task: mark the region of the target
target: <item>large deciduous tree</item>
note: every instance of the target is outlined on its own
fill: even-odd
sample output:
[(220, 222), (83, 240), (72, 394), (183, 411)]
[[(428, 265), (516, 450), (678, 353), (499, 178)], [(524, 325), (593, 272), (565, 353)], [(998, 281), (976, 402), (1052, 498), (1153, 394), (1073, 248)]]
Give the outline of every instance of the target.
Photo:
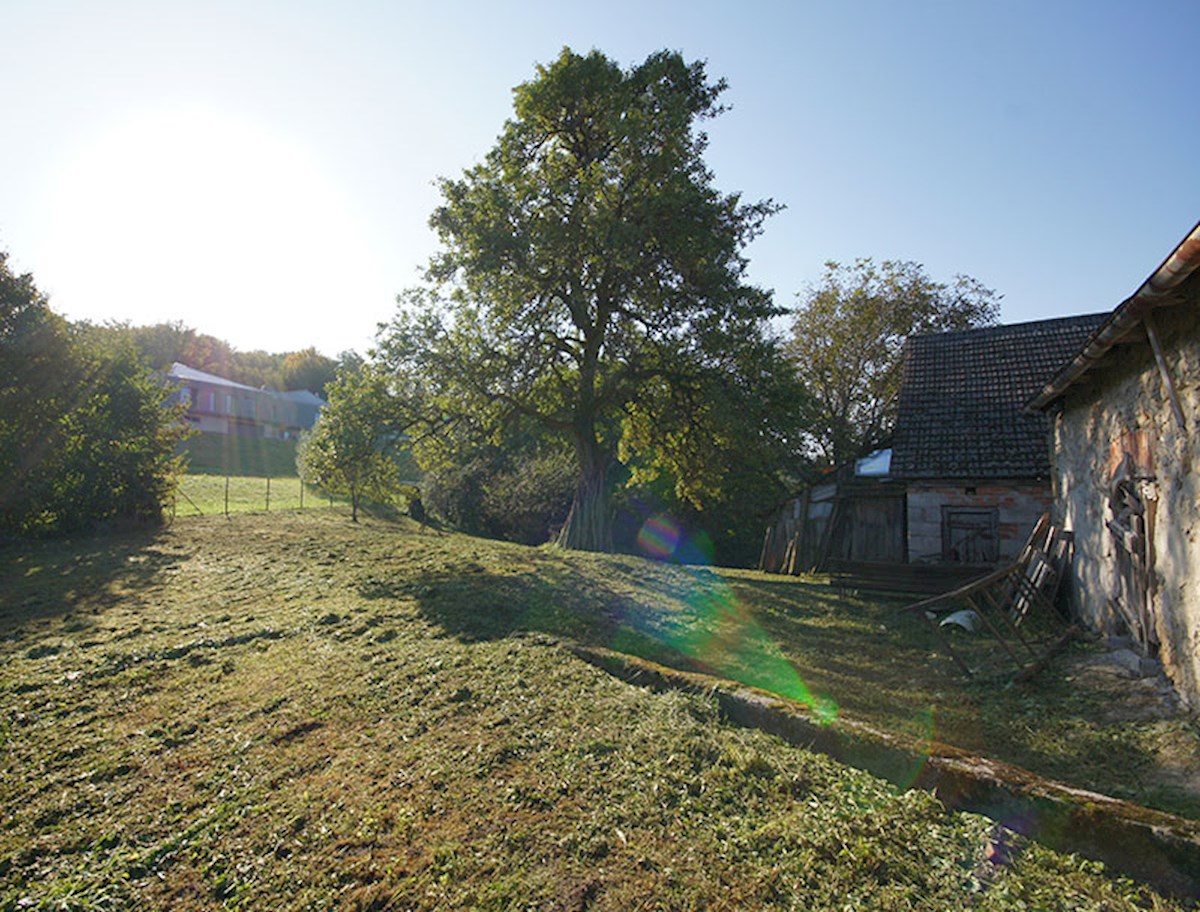
[[(436, 404), (438, 419), (445, 427), (470, 425), (493, 434), (514, 418), (534, 422), (570, 443), (578, 471), (572, 507), (558, 541), (566, 547), (604, 551), (612, 548), (610, 488), (623, 419), (632, 411), (701, 406), (699, 390), (724, 374), (736, 388), (741, 350), (764, 339), (765, 320), (776, 313), (769, 294), (746, 283), (744, 249), (776, 207), (770, 202), (743, 204), (737, 195), (718, 192), (702, 157), (708, 140), (696, 125), (719, 113), (724, 81), (709, 82), (702, 62), (687, 63), (677, 53), (657, 52), (627, 71), (595, 50), (583, 56), (567, 50), (514, 91), (514, 114), (482, 164), (440, 184), (443, 201), (430, 219), (443, 245), (428, 269), (428, 287), (402, 295), (399, 315), (380, 337), (380, 356), (399, 370), (417, 373)], [(669, 416), (674, 426), (686, 418), (677, 411)]]
[(910, 335), (958, 330), (995, 323), (999, 312), (999, 297), (975, 279), (958, 274), (948, 285), (931, 280), (917, 262), (887, 260), (877, 264), (871, 258), (862, 258), (849, 265), (827, 261), (822, 281), (802, 295), (794, 317), (789, 348), (798, 376), (811, 398), (807, 421), (812, 448), (829, 464), (837, 465), (855, 457), (862, 448), (878, 442), (891, 428), (899, 389), (903, 344)]

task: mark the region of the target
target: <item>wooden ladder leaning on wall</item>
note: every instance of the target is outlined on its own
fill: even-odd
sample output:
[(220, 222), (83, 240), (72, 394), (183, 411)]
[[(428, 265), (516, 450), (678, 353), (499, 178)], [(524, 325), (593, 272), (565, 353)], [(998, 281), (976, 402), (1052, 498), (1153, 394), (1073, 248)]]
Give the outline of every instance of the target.
[(1039, 671), (1051, 657), (1061, 651), (1081, 631), (1059, 612), (1055, 604), (1061, 581), (1069, 564), (1073, 545), (1072, 534), (1053, 525), (1048, 514), (1043, 514), (1018, 557), (1014, 562), (949, 592), (905, 606), (900, 613), (918, 613), (925, 621), (939, 646), (967, 676), (977, 673), (949, 640), (938, 618), (962, 605), (973, 611), (987, 634), (999, 647), (991, 654), (1010, 660), (1015, 669), (1015, 681), (1027, 680)]

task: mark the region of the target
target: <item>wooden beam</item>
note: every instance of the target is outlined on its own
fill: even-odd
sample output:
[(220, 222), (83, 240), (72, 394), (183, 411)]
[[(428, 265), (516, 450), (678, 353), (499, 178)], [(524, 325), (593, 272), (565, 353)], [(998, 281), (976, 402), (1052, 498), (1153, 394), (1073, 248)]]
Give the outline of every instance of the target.
[(1008, 654), (1016, 666), (1018, 671), (1022, 670), (1025, 666), (1021, 659), (1011, 647), (1000, 631), (988, 616), (970, 596), (965, 596), (964, 601), (973, 610), (989, 630), (994, 639), (996, 639)]
[(1169, 370), (1159, 339), (1151, 313), (1147, 312), (1144, 317), (1143, 321), (1148, 339), (1155, 357), (1160, 375), (1164, 385), (1176, 421), (1183, 432), (1187, 430), (1185, 417), (1181, 407), (1176, 388)]
[(929, 609), (944, 603), (960, 599), (1004, 578), (1013, 570), (1013, 566), (1009, 565), (990, 572), (953, 590), (898, 609), (896, 613), (914, 612)]
[(1009, 617), (1008, 612), (994, 597), (989, 590), (985, 589), (980, 592), (980, 596), (990, 605), (1001, 618), (1010, 630), (1036, 660), (1037, 652)]

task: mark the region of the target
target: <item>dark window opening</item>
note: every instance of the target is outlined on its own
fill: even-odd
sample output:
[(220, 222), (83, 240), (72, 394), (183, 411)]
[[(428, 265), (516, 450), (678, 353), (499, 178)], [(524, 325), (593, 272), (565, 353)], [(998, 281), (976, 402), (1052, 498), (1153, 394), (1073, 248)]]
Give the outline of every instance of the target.
[(942, 532), (943, 560), (948, 562), (972, 564), (995, 563), (999, 557), (998, 524), (998, 510), (994, 508), (968, 508), (944, 506), (942, 510)]

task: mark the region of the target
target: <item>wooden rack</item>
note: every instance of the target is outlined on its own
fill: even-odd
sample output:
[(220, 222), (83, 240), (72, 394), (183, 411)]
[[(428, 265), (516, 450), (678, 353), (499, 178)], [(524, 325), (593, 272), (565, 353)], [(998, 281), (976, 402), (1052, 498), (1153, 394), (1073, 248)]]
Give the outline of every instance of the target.
[[(1015, 681), (1025, 680), (1037, 673), (1050, 657), (1063, 649), (1080, 631), (1054, 607), (1060, 583), (1070, 561), (1073, 543), (1072, 534), (1053, 525), (1044, 513), (1016, 561), (949, 592), (905, 606), (899, 611), (917, 613), (925, 621), (939, 646), (967, 676), (979, 673), (982, 662), (998, 657), (1003, 664), (1015, 667)], [(973, 651), (973, 657), (982, 661), (973, 668), (962, 651), (956, 650), (943, 630), (939, 617), (960, 607), (970, 608), (977, 615), (984, 632), (993, 642), (993, 649)]]

